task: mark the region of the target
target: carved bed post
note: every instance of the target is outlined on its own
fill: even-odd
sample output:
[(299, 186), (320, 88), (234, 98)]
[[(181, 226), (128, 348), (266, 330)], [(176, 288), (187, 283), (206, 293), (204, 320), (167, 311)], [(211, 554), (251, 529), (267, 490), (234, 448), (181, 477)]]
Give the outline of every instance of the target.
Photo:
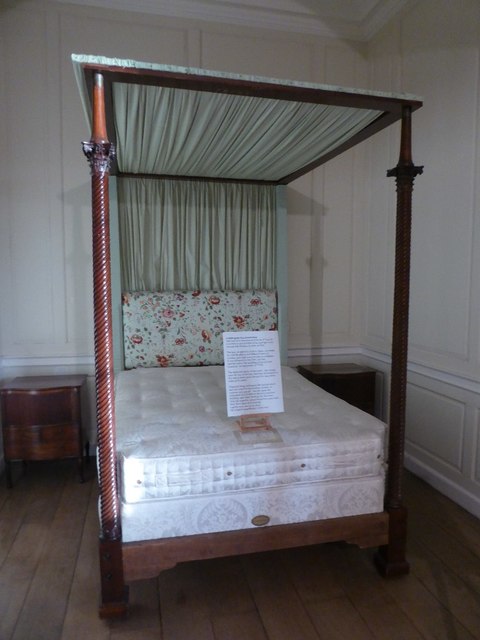
[(377, 567), (384, 576), (406, 574), (410, 569), (406, 557), (407, 510), (403, 504), (402, 489), (402, 480), (404, 457), (408, 340), (409, 289), (413, 183), (416, 176), (422, 173), (423, 168), (413, 165), (411, 147), (411, 106), (404, 106), (402, 115), (400, 155), (397, 166), (387, 172), (387, 177), (396, 177), (397, 199), (394, 297), (392, 347), (392, 361), (390, 387), (389, 446), (389, 469), (386, 488), (385, 507), (389, 514), (389, 544), (379, 548), (375, 558)]
[(101, 617), (112, 617), (127, 613), (127, 594), (123, 573), (120, 510), (117, 489), (116, 464), (114, 397), (114, 370), (113, 363), (110, 252), (109, 200), (108, 181), (111, 161), (114, 155), (114, 148), (107, 138), (105, 112), (103, 76), (95, 72), (93, 92), (93, 123), (91, 141), (83, 143), (83, 149), (91, 168), (94, 296), (94, 331), (98, 464), (100, 496), (100, 561), (102, 600), (99, 613)]

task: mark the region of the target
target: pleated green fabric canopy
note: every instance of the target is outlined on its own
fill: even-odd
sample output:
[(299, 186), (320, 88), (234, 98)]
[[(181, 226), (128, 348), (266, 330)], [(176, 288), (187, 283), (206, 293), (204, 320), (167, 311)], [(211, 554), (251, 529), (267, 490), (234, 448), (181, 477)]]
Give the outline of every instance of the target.
[(272, 79), (90, 56), (73, 55), (72, 59), (86, 109), (89, 114), (89, 80), (96, 69), (104, 76), (115, 126), (112, 132), (117, 151), (118, 172), (124, 174), (150, 174), (160, 176), (286, 183), (400, 118), (402, 105), (420, 106), (417, 97)]

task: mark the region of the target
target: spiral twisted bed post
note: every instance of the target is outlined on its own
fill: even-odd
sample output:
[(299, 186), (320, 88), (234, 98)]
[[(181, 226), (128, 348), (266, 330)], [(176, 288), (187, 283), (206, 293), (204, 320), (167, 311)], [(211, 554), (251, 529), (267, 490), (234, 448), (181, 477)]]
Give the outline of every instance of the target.
[(384, 575), (397, 575), (409, 572), (409, 566), (406, 556), (407, 510), (403, 504), (402, 483), (404, 456), (407, 373), (409, 309), (411, 236), (412, 218), (412, 197), (414, 178), (423, 172), (423, 167), (414, 165), (412, 160), (411, 139), (411, 107), (405, 106), (402, 113), (402, 120), (400, 154), (397, 166), (387, 172), (387, 177), (396, 177), (397, 200), (395, 254), (395, 274), (392, 341), (392, 363), (390, 385), (389, 440), (388, 470), (385, 503), (385, 507), (389, 514), (389, 544), (379, 549), (375, 558), (378, 569)]
[(93, 99), (93, 124), (91, 141), (83, 143), (83, 149), (91, 168), (92, 204), (93, 278), (96, 403), (97, 433), (98, 477), (100, 490), (100, 563), (102, 598), (100, 617), (116, 617), (127, 612), (127, 592), (124, 581), (123, 570), (120, 511), (117, 487), (116, 466), (114, 391), (114, 378), (110, 257), (110, 237), (108, 181), (111, 162), (115, 152), (113, 145), (107, 140), (105, 113), (103, 76), (98, 72), (94, 76)]

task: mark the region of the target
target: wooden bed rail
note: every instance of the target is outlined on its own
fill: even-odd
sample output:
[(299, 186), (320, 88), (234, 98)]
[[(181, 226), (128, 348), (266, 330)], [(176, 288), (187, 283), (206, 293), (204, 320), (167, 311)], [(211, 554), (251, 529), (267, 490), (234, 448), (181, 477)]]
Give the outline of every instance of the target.
[(388, 540), (388, 514), (382, 512), (370, 514), (344, 517), (285, 525), (276, 525), (238, 531), (229, 531), (131, 543), (124, 543), (123, 548), (123, 557), (125, 576), (127, 581), (156, 577), (163, 571), (185, 561), (198, 560), (253, 553), (342, 541), (364, 548), (386, 544)]

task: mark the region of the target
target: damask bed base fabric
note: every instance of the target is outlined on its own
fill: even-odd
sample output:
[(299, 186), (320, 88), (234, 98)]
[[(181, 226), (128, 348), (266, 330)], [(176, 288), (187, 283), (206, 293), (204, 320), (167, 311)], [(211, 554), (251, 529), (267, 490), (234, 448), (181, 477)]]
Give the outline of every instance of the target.
[[(124, 538), (131, 540), (248, 527), (256, 515), (267, 515), (271, 524), (382, 511), (383, 491), (383, 457), (385, 424), (324, 392), (287, 367), (282, 368), (285, 412), (271, 416), (273, 431), (241, 432), (235, 419), (227, 419), (223, 367), (182, 368), (142, 369), (120, 373), (116, 387), (117, 439), (119, 454)], [(150, 532), (146, 522), (155, 523), (155, 533)]]
[(122, 503), (122, 539), (127, 542), (254, 528), (259, 516), (265, 526), (287, 524), (379, 512), (383, 510), (384, 481), (382, 476), (361, 478), (266, 488), (259, 490), (238, 491), (212, 495), (187, 496), (179, 499), (169, 498), (133, 504)]

